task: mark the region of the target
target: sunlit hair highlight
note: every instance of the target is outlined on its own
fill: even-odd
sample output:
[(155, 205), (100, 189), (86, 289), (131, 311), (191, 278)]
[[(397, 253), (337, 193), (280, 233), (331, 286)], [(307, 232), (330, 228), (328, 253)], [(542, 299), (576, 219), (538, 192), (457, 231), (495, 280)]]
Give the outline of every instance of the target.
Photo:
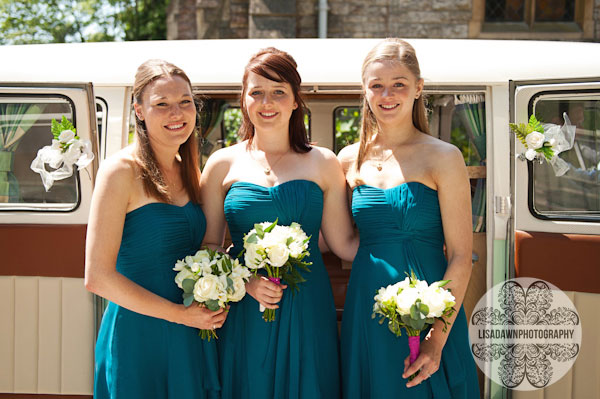
[(268, 79), (279, 83), (284, 82), (290, 84), (294, 96), (294, 100), (298, 106), (292, 113), (290, 119), (288, 132), (290, 145), (293, 151), (300, 153), (305, 153), (311, 150), (304, 121), (304, 113), (305, 105), (300, 92), (301, 82), (301, 78), (297, 70), (297, 65), (292, 56), (285, 52), (272, 47), (269, 47), (261, 50), (253, 56), (251, 58), (245, 68), (242, 83), (243, 85), (240, 100), (240, 105), (242, 112), (242, 122), (239, 133), (243, 140), (247, 140), (251, 145), (255, 132), (254, 126), (250, 120), (246, 107), (245, 96), (248, 88), (247, 83), (250, 72), (254, 73)]
[[(417, 81), (421, 79), (421, 74), (418, 60), (414, 48), (406, 41), (396, 38), (388, 38), (379, 43), (368, 53), (363, 62), (362, 69), (362, 79), (364, 87), (365, 74), (368, 67), (374, 62), (389, 61), (398, 63), (405, 66), (413, 74)], [(378, 130), (377, 120), (369, 105), (365, 95), (363, 93), (362, 104), (362, 115), (359, 139), (359, 148), (354, 170), (355, 175), (355, 179), (358, 179), (359, 172), (371, 145), (373, 136)], [(429, 134), (429, 129), (425, 104), (422, 93), (413, 103), (412, 118), (413, 125), (421, 132)]]
[[(145, 122), (136, 115), (136, 139), (137, 139), (135, 156), (137, 165), (140, 170), (140, 175), (146, 194), (163, 202), (172, 203), (172, 198), (151, 146)], [(200, 203), (200, 173), (197, 141), (196, 136), (198, 129), (198, 117), (196, 123), (194, 130), (188, 139), (179, 147), (179, 154), (181, 158), (181, 177), (183, 185), (189, 196), (191, 202)], [(145, 62), (138, 67), (133, 88), (133, 102), (141, 105), (144, 92), (147, 86), (156, 80), (165, 77), (172, 77), (177, 76), (185, 80), (189, 85), (192, 92), (192, 85), (190, 80), (183, 70), (172, 64), (163, 60), (153, 59)], [(200, 107), (199, 102), (194, 98), (198, 113)]]

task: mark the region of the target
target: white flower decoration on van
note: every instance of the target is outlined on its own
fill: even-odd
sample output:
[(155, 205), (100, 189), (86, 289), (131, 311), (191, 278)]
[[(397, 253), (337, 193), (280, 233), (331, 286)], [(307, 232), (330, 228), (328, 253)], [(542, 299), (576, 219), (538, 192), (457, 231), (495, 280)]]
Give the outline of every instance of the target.
[[(40, 174), (46, 192), (51, 188), (55, 181), (67, 178), (73, 175), (74, 170), (73, 165), (77, 166), (78, 170), (86, 167), (91, 163), (94, 158), (90, 141), (86, 139), (82, 141), (76, 134), (76, 130), (72, 123), (63, 116), (60, 123), (53, 119), (51, 126), (51, 130), (54, 137), (50, 146), (45, 146), (39, 150), (36, 157), (32, 162), (30, 168), (35, 172)], [(47, 170), (46, 165), (47, 164), (52, 170)]]
[(574, 144), (576, 126), (572, 125), (568, 117), (567, 113), (563, 113), (563, 118), (565, 122), (562, 126), (548, 123), (540, 123), (532, 114), (529, 120), (528, 124), (509, 124), (511, 130), (526, 148), (526, 152), (517, 154), (518, 159), (532, 161), (536, 160), (541, 163), (545, 160), (550, 163), (554, 170), (555, 176), (562, 176), (569, 168), (568, 164), (557, 155), (562, 152), (571, 149)]

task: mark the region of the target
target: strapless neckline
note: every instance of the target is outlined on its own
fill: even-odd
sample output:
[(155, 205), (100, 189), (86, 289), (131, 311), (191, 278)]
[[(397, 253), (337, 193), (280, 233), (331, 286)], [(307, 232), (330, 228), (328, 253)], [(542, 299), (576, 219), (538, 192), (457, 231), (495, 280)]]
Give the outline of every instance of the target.
[(353, 191), (358, 188), (362, 187), (366, 187), (375, 189), (383, 191), (386, 191), (400, 188), (406, 186), (413, 185), (418, 185), (422, 186), (430, 191), (437, 193), (437, 190), (434, 189), (428, 186), (423, 183), (416, 181), (408, 181), (410, 182), (406, 182), (390, 187), (386, 188), (382, 188), (375, 186), (367, 184), (363, 184), (355, 186), (353, 189)]

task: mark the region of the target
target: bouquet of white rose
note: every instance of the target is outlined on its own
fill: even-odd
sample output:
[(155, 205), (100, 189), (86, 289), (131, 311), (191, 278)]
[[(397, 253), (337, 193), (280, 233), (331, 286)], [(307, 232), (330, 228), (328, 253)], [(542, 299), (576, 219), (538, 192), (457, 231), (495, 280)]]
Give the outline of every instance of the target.
[[(384, 320), (388, 318), (388, 329), (397, 336), (401, 336), (402, 328), (406, 329), (408, 336), (410, 355), (409, 359), (411, 364), (416, 360), (419, 354), (420, 342), (419, 333), (428, 325), (432, 325), (437, 318), (444, 322), (443, 332), (447, 330), (447, 322), (445, 318), (451, 316), (454, 311), (455, 299), (448, 289), (441, 288), (451, 280), (444, 280), (435, 282), (430, 285), (425, 281), (417, 279), (415, 275), (411, 270), (411, 275), (398, 283), (379, 289), (375, 299), (372, 317), (380, 316), (379, 324), (383, 324)], [(408, 378), (411, 380), (419, 373), (417, 372)]]
[[(244, 257), (246, 266), (256, 274), (258, 269), (266, 270), (269, 280), (279, 285), (283, 278), (293, 291), (298, 291), (298, 284), (306, 281), (299, 270), (310, 271), (308, 267), (313, 263), (302, 260), (310, 254), (308, 250), (309, 238), (298, 223), (293, 223), (289, 226), (283, 226), (277, 225), (278, 219), (274, 223), (266, 222), (255, 224), (253, 229), (244, 236)], [(261, 304), (260, 308), (264, 321), (275, 321), (275, 309), (265, 309)]]
[[(86, 139), (81, 139), (76, 134), (76, 130), (73, 124), (63, 116), (60, 123), (53, 118), (51, 122), (51, 131), (54, 137), (50, 146), (45, 146), (39, 150), (36, 157), (32, 162), (30, 166), (31, 170), (40, 174), (44, 187), (46, 191), (50, 190), (54, 182), (72, 176), (74, 171), (73, 166), (76, 165), (79, 170), (88, 166), (92, 161), (94, 157), (91, 142)], [(46, 168), (47, 163), (53, 170), (49, 172)]]
[[(177, 261), (173, 270), (178, 272), (175, 278), (175, 282), (183, 291), (183, 303), (187, 307), (196, 302), (215, 312), (221, 308), (225, 308), (228, 302), (238, 302), (246, 295), (245, 284), (251, 276), (251, 272), (236, 259), (232, 259), (229, 255), (208, 249), (203, 249), (196, 252), (196, 254)], [(216, 332), (212, 330), (200, 330), (200, 336), (205, 339), (217, 338)]]
[(525, 153), (516, 155), (519, 159), (532, 161), (537, 160), (541, 163), (544, 159), (551, 164), (557, 176), (561, 176), (569, 169), (568, 165), (565, 161), (558, 157), (559, 154), (572, 148), (574, 144), (576, 126), (572, 125), (568, 117), (567, 113), (563, 113), (563, 118), (565, 122), (563, 126), (547, 123), (542, 123), (532, 114), (527, 124), (521, 123), (520, 124), (510, 123), (509, 126), (511, 130), (527, 149)]

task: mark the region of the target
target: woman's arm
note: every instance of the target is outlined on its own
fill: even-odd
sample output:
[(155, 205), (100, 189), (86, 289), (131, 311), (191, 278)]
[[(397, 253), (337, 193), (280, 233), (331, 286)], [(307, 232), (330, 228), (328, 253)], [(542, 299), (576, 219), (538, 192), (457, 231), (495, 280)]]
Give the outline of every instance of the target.
[(405, 371), (403, 377), (406, 378), (418, 370), (423, 370), (417, 377), (407, 384), (407, 387), (418, 385), (421, 381), (438, 370), (442, 351), (459, 310), (462, 304), (469, 281), (472, 269), (472, 238), (470, 186), (467, 171), (460, 151), (454, 146), (444, 145), (442, 150), (435, 154), (434, 177), (437, 187), (445, 241), (448, 264), (443, 280), (451, 280), (445, 287), (450, 289), (456, 300), (455, 312), (448, 320), (447, 332), (442, 331), (445, 323), (436, 320), (429, 336), (421, 345), (421, 356), (408, 368), (408, 359), (405, 360)]
[(121, 241), (126, 212), (135, 178), (131, 161), (118, 158), (103, 161), (97, 177), (92, 200), (86, 240), (85, 285), (88, 290), (117, 304), (138, 313), (194, 327), (205, 329), (221, 326), (227, 316), (222, 311), (212, 312), (197, 306), (186, 308), (182, 305), (176, 304), (145, 289), (127, 278), (116, 270), (116, 261)]
[(322, 176), (324, 195), (324, 202), (321, 229), (324, 239), (328, 247), (338, 256), (344, 260), (348, 261), (352, 261), (356, 254), (358, 248), (359, 242), (358, 236), (353, 227), (350, 214), (346, 181), (341, 164), (330, 150), (320, 149), (322, 156), (320, 160), (321, 164), (318, 169), (322, 171)]

